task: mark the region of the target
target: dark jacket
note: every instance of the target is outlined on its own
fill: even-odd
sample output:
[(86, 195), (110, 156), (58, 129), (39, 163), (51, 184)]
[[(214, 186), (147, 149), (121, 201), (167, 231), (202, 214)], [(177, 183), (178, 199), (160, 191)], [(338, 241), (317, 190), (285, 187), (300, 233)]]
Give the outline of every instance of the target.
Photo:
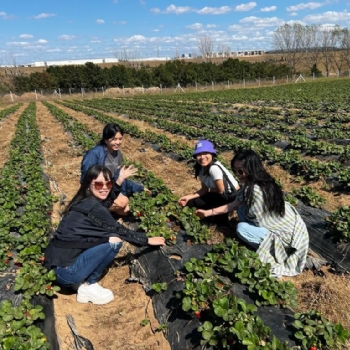
[[(91, 166), (96, 165), (104, 165), (107, 154), (107, 150), (105, 146), (101, 145), (97, 145), (85, 153), (81, 165), (81, 177), (80, 182), (82, 182), (86, 173)], [(128, 196), (133, 193), (143, 192), (144, 186), (136, 183), (130, 180), (126, 179), (120, 186), (115, 185), (115, 190), (121, 192), (123, 195)], [(119, 176), (120, 170), (113, 174), (113, 178), (116, 182)]]
[(148, 244), (148, 237), (143, 232), (136, 232), (128, 229), (116, 222), (109, 211), (95, 198), (91, 197), (71, 207), (69, 211), (62, 219), (53, 238), (50, 242), (45, 254), (45, 265), (49, 270), (53, 267), (64, 267), (71, 266), (83, 251), (96, 245), (108, 242), (109, 237), (118, 237), (125, 241), (141, 246)]

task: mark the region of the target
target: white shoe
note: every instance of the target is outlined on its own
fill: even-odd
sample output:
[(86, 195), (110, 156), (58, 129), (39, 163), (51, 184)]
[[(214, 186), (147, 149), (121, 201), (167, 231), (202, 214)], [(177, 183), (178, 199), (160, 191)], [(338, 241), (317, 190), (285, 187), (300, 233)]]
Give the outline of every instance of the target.
[(84, 284), (83, 284), (78, 288), (77, 293), (77, 301), (81, 303), (86, 303), (91, 302), (94, 304), (103, 305), (101, 304), (106, 304), (110, 302), (114, 299), (114, 296), (111, 290), (104, 288), (97, 283), (95, 283), (90, 285)]

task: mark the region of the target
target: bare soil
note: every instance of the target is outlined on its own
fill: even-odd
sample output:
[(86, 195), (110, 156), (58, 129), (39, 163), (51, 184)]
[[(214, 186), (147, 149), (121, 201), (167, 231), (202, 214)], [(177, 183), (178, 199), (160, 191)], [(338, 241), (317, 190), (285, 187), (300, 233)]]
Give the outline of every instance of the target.
[[(61, 350), (74, 349), (74, 340), (66, 319), (67, 315), (72, 314), (80, 335), (90, 339), (96, 350), (113, 349), (129, 350), (136, 349), (166, 350), (171, 349), (162, 332), (156, 332), (159, 325), (155, 318), (151, 301), (139, 284), (124, 284), (129, 275), (128, 266), (112, 266), (101, 281), (102, 285), (113, 290), (116, 299), (109, 304), (100, 306), (89, 304), (78, 304), (74, 291), (62, 290), (54, 300), (56, 324)], [(54, 227), (58, 224), (63, 208), (76, 192), (79, 186), (81, 155), (81, 151), (73, 146), (72, 138), (51, 115), (45, 106), (37, 102), (37, 122), (40, 130), (45, 161), (44, 171), (49, 177), (52, 194), (57, 196), (60, 200), (54, 204), (52, 219)], [(316, 308), (322, 311), (326, 317), (335, 322), (340, 322), (350, 331), (350, 305), (347, 301), (350, 285), (349, 276), (337, 276), (332, 274), (325, 268), (323, 277), (315, 276), (309, 270), (294, 278), (289, 278), (296, 286), (299, 292), (299, 311), (305, 311)], [(146, 146), (142, 141), (125, 135), (122, 149), (125, 157), (133, 161), (138, 161), (147, 169), (163, 180), (166, 185), (178, 196), (197, 190), (200, 184), (194, 179), (191, 169), (183, 163), (176, 162)], [(1, 166), (7, 158), (8, 146), (13, 136), (18, 117), (27, 105), (26, 103), (19, 111), (0, 122), (0, 129), (4, 131), (1, 143)], [(103, 124), (84, 114), (59, 106), (73, 117), (85, 124), (96, 133), (101, 133)], [(289, 175), (276, 165), (268, 168), (272, 175), (281, 179), (286, 187), (290, 188), (295, 185)], [(350, 198), (346, 195), (336, 196), (328, 191), (329, 210), (347, 202)], [(222, 241), (225, 234), (212, 227), (213, 243)], [(122, 256), (132, 251), (132, 246), (125, 244), (120, 254)], [(151, 129), (151, 127), (141, 122), (129, 121), (145, 129)], [(184, 142), (191, 143), (180, 136), (172, 135), (172, 140), (180, 139)], [(149, 319), (150, 323), (144, 327), (139, 324), (145, 319)], [(230, 160), (233, 152), (223, 154), (225, 159)], [(156, 128), (158, 133), (163, 132)], [(230, 234), (228, 229), (226, 234)]]

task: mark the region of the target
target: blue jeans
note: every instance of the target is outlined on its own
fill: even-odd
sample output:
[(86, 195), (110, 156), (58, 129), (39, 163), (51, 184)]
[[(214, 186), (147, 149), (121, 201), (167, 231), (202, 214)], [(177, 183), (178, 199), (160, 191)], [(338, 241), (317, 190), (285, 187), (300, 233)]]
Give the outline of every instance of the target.
[(91, 284), (96, 283), (101, 275), (104, 269), (112, 262), (122, 246), (122, 242), (114, 243), (107, 242), (96, 246), (86, 250), (80, 255), (72, 266), (66, 267), (56, 267), (55, 269), (57, 283), (63, 287), (72, 287), (77, 284), (84, 282)]
[(255, 225), (251, 222), (247, 221), (243, 214), (243, 210), (240, 206), (237, 211), (238, 216), (241, 222), (238, 223), (236, 230), (238, 237), (256, 249), (258, 248), (260, 244), (268, 233), (269, 233), (269, 230), (263, 227), (259, 227)]

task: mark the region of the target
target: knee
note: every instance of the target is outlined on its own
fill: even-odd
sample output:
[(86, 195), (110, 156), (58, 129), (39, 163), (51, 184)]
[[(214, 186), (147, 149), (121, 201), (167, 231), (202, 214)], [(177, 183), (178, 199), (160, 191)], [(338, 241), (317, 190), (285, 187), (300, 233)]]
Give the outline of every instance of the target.
[(109, 242), (110, 246), (115, 253), (116, 254), (118, 253), (122, 246), (122, 242)]

